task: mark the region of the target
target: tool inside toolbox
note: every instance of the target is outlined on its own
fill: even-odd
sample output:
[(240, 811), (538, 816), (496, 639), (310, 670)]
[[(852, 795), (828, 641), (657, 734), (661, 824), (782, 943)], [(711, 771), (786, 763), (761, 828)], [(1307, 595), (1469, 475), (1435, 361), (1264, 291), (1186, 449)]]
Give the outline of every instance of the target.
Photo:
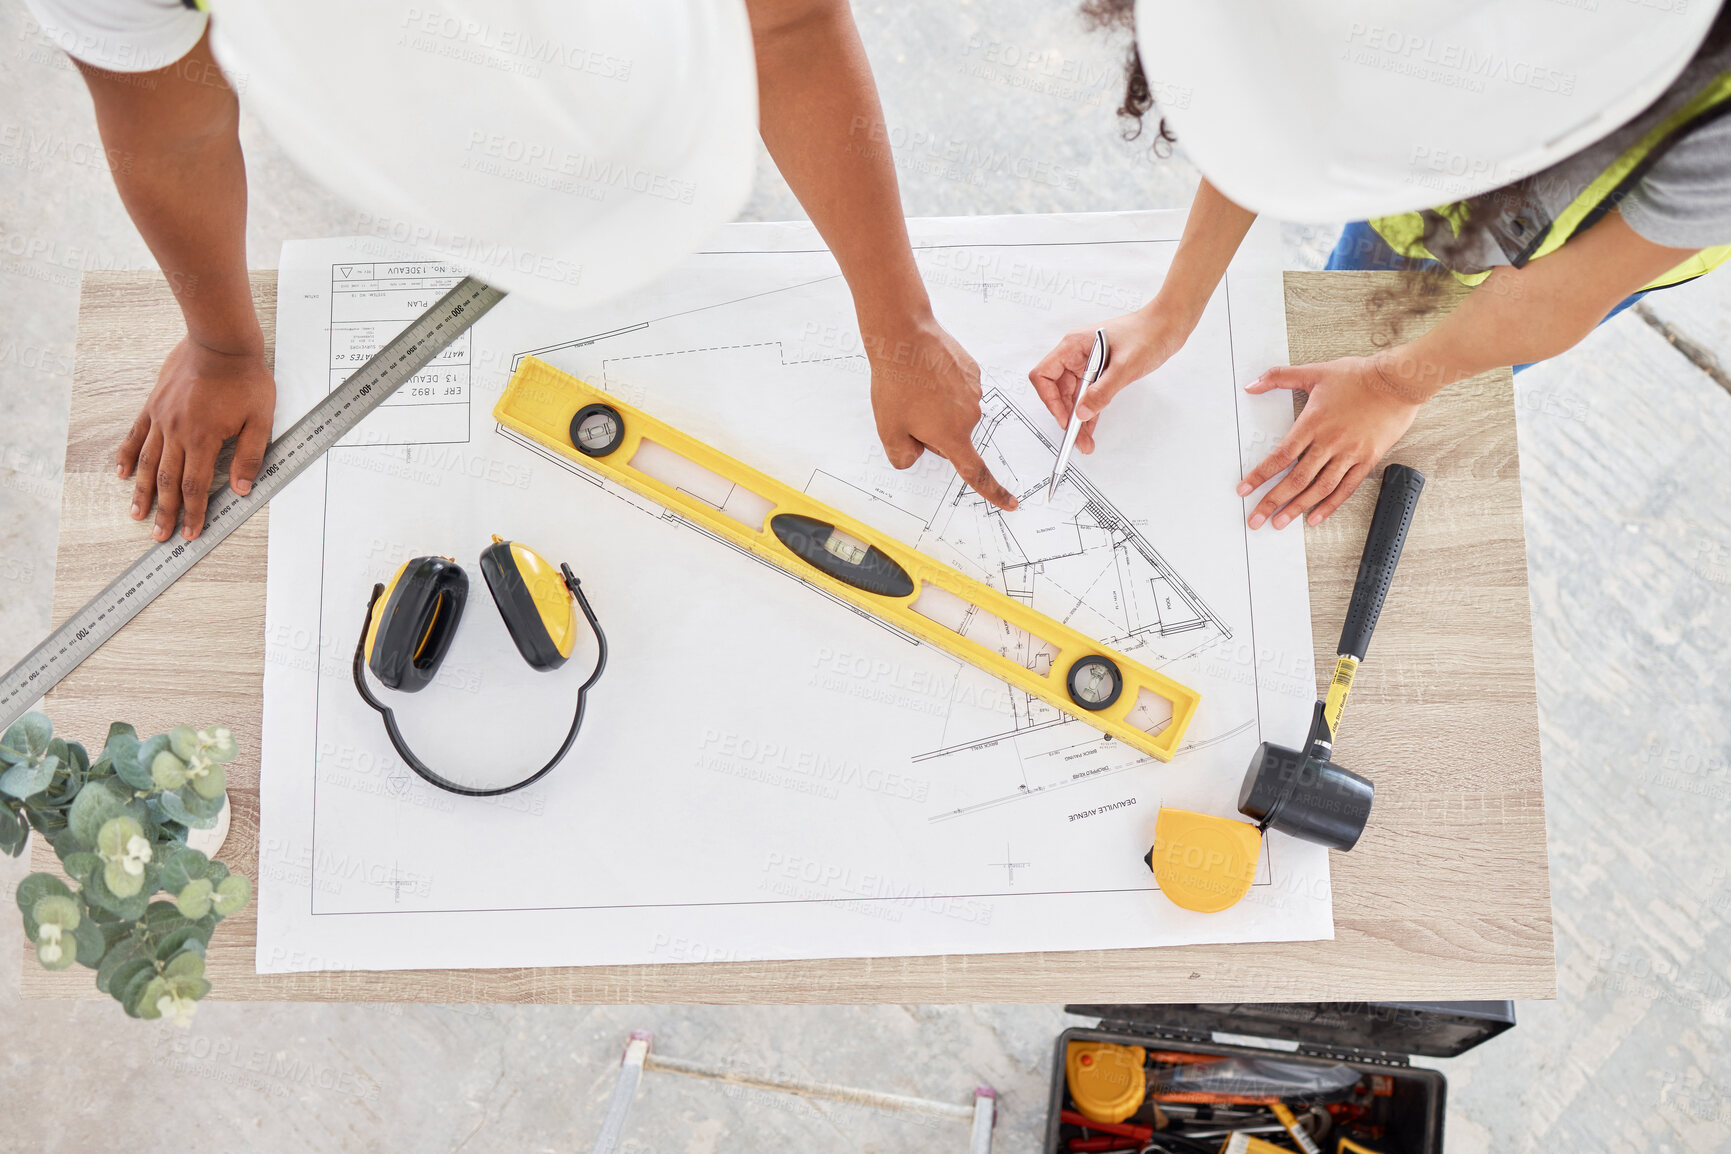
[(1394, 1076), (1366, 1073), (1345, 1064), (1215, 1055), (1110, 1042), (1072, 1040), (1067, 1044), (1065, 1097), (1060, 1117), (1059, 1150), (1081, 1154), (1099, 1151), (1172, 1152), (1207, 1154), (1229, 1151), (1293, 1150), (1309, 1154), (1398, 1154), (1399, 1147), (1386, 1145), (1397, 1106)]

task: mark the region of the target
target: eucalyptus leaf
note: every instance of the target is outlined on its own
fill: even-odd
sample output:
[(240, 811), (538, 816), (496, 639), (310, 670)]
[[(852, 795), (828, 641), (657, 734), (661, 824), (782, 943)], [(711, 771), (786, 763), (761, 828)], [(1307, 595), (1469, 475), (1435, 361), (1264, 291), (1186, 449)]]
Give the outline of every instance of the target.
[(135, 923), (120, 918), (116, 913), (91, 902), (87, 884), (82, 892), (86, 902), (85, 911), (88, 917), (101, 923), (111, 946), (119, 938), (131, 933)]
[[(153, 773), (153, 764), (161, 753), (167, 753), (171, 756), (169, 736), (165, 734), (159, 734), (146, 739), (139, 744), (134, 754), (137, 769), (134, 779), (128, 781), (138, 790), (148, 792), (161, 788)], [(119, 774), (119, 764), (117, 760), (116, 770)], [(136, 780), (142, 777), (142, 785)]]
[(173, 901), (158, 899), (151, 902), (143, 918), (146, 930), (160, 941), (163, 936), (193, 924), (197, 919), (189, 919), (180, 912)]
[(207, 758), (212, 761), (220, 763), (228, 762), (238, 754), (238, 745), (231, 731), (225, 727), (213, 726), (199, 732), (199, 739)]
[(67, 873), (82, 884), (87, 882), (91, 874), (101, 868), (102, 862), (100, 856), (94, 853), (80, 852), (69, 854), (62, 860), (62, 864)]
[(125, 869), (121, 861), (106, 861), (100, 875), (105, 885), (112, 894), (121, 899), (130, 899), (140, 894), (143, 887), (143, 878), (142, 871), (135, 874)]
[(165, 961), (187, 946), (196, 946), (201, 952), (208, 942), (212, 928), (199, 924), (191, 924), (174, 930), (162, 937), (155, 952), (156, 959)]
[(208, 800), (200, 797), (188, 786), (176, 791), (159, 794), (163, 809), (170, 819), (189, 827), (205, 829), (215, 827), (222, 804), (222, 798)]
[(138, 760), (143, 764), (147, 765), (153, 760), (157, 753), (171, 749), (171, 742), (168, 734), (157, 734), (141, 741), (138, 754)]
[(134, 736), (122, 734), (111, 738), (105, 752), (109, 759), (115, 776), (135, 790), (149, 790), (153, 788), (148, 762), (140, 759), (140, 744)]
[(15, 896), (19, 908), (28, 916), (38, 901), (47, 896), (73, 897), (72, 892), (60, 878), (46, 872), (36, 872), (25, 877), (18, 885)]
[(169, 820), (197, 829), (197, 820), (187, 811), (178, 791), (163, 791), (152, 798), (156, 808), (160, 808)]
[(226, 776), (224, 766), (218, 763), (211, 763), (204, 774), (193, 777), (190, 782), (191, 788), (201, 798), (219, 802), (224, 793), (226, 784)]
[(20, 807), (23, 816), (27, 818), (30, 825), (45, 836), (51, 838), (57, 833), (63, 832), (67, 829), (64, 813), (36, 805)]
[(107, 948), (107, 942), (102, 928), (94, 919), (86, 918), (80, 921), (73, 934), (76, 945), (76, 962), (90, 968), (97, 968)]
[(173, 728), (168, 735), (170, 747), (183, 762), (191, 760), (198, 749), (199, 741), (197, 732), (192, 726), (183, 724)]
[[(214, 824), (223, 807), (225, 801), (224, 794), (220, 791), (214, 796), (207, 796), (190, 785), (178, 791), (182, 803), (188, 812), (196, 818)], [(215, 767), (219, 773), (221, 767)]]
[(202, 951), (194, 950), (184, 950), (170, 959), (162, 971), (164, 977), (170, 979), (189, 979), (202, 978), (205, 970), (205, 959)]
[(45, 939), (39, 938), (34, 943), (39, 964), (45, 969), (52, 971), (67, 969), (76, 961), (76, 941), (73, 932), (63, 931), (59, 936)]
[(99, 991), (117, 996), (114, 985), (116, 977), (125, 981), (141, 967), (154, 970), (153, 962), (136, 938), (130, 936), (111, 944), (98, 968), (96, 983)]
[(74, 800), (68, 812), (68, 829), (86, 850), (96, 847), (99, 832), (108, 821), (127, 812), (131, 800), (124, 787), (109, 779), (100, 779), (87, 782)]
[(42, 873), (28, 875), (18, 886), (14, 897), (20, 909), (26, 937), (35, 940), (40, 926), (33, 915), (36, 906), (45, 897), (73, 897), (72, 892), (54, 875)]
[(70, 932), (83, 920), (77, 899), (71, 895), (46, 894), (37, 900), (31, 911), (31, 918), (40, 926), (52, 924)]
[(151, 1019), (159, 1018), (161, 1015), (155, 1004), (161, 997), (169, 992), (168, 983), (155, 972), (155, 968), (152, 964), (145, 970), (133, 976), (120, 988), (119, 999), (129, 1016)]
[(212, 864), (210, 859), (199, 850), (187, 848), (175, 848), (164, 855), (164, 867), (161, 879), (163, 887), (171, 892), (178, 893), (194, 880), (205, 878)]
[(99, 828), (97, 839), (97, 851), (106, 858), (117, 858), (126, 853), (133, 840), (143, 837), (143, 828), (137, 821), (123, 813), (110, 819)]
[(215, 888), (209, 880), (200, 878), (192, 881), (176, 893), (175, 904), (184, 917), (194, 920), (204, 917), (210, 912)]
[(0, 774), (0, 792), (19, 799), (29, 798), (41, 793), (49, 787), (60, 764), (56, 756), (48, 753), (39, 761), (32, 762), (28, 761), (13, 765)]
[(211, 904), (216, 913), (224, 917), (231, 915), (245, 905), (250, 896), (250, 882), (244, 875), (230, 874), (215, 886), (215, 894)]
[(9, 808), (0, 805), (0, 852), (12, 857), (20, 856), (28, 842), (28, 825), (17, 818)]
[(148, 902), (147, 892), (141, 886), (139, 891), (129, 896), (116, 894), (108, 883), (108, 869), (94, 871), (86, 885), (84, 892), (87, 902), (108, 911), (123, 920), (136, 921), (144, 915)]
[(150, 775), (153, 788), (164, 790), (177, 790), (187, 783), (188, 776), (186, 763), (171, 750), (162, 750), (155, 755), (150, 764)]
[(36, 758), (47, 752), (48, 745), (52, 738), (52, 724), (47, 716), (38, 712), (32, 712), (25, 715), (11, 726), (0, 739), (0, 745), (16, 753)]
[(125, 735), (136, 739), (136, 728), (128, 722), (117, 721), (110, 724), (104, 743), (111, 743), (117, 735)]
[(46, 823), (33, 822), (54, 849), (57, 856), (64, 860), (66, 856), (84, 851), (85, 847), (64, 825), (57, 829), (45, 829)]
[(87, 754), (83, 746), (77, 743), (68, 743), (68, 758), (62, 765), (64, 773), (37, 804), (61, 811), (74, 799), (84, 783), (91, 775)]

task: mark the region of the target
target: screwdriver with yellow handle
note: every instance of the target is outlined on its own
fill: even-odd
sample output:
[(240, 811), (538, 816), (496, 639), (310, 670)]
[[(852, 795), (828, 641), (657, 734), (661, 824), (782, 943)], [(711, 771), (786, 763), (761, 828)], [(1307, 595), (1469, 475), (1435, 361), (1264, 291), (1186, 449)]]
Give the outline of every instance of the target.
[(1322, 1154), (1321, 1149), (1307, 1131), (1300, 1127), (1295, 1115), (1283, 1101), (1274, 1100), (1269, 1103), (1269, 1108), (1297, 1145), (1304, 1154)]

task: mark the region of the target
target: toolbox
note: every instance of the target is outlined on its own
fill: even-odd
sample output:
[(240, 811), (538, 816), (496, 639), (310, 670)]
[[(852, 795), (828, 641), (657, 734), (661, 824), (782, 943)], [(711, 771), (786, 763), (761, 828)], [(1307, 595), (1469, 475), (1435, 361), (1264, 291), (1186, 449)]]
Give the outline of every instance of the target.
[[(1411, 1056), (1455, 1057), (1514, 1026), (1512, 1002), (1479, 1002), (1068, 1005), (1067, 1013), (1096, 1019), (1096, 1025), (1067, 1028), (1057, 1039), (1044, 1152), (1054, 1154), (1075, 1150), (1143, 1150), (1148, 1141), (1123, 1136), (1150, 1122), (1150, 1105), (1120, 1123), (1083, 1127), (1067, 1076), (1068, 1058), (1118, 1055), (1124, 1051), (1097, 1051), (1088, 1042), (1140, 1048), (1159, 1071), (1205, 1070), (1213, 1059), (1262, 1059), (1297, 1077), (1344, 1079), (1343, 1064), (1359, 1076), (1351, 1089), (1320, 1096), (1335, 1103), (1327, 1122), (1316, 1121), (1316, 1145), (1326, 1154), (1362, 1149), (1379, 1154), (1442, 1154), (1447, 1082), (1442, 1072), (1410, 1065)], [(1171, 1118), (1169, 1132), (1199, 1134), (1191, 1144), (1154, 1145), (1152, 1149), (1224, 1151), (1230, 1141), (1243, 1150), (1245, 1139), (1221, 1133), (1258, 1107), (1195, 1105), (1210, 1095), (1169, 1094), (1163, 1099)], [(1285, 1132), (1265, 1130), (1252, 1135), (1286, 1151), (1300, 1148)], [(1287, 1098), (1296, 1111), (1304, 1108), (1301, 1099)]]

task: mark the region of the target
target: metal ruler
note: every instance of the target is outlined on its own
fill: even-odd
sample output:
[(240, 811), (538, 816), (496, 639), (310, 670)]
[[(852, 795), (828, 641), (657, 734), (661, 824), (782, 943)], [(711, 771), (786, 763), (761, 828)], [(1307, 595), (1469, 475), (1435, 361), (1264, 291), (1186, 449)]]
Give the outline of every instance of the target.
[(189, 542), (176, 536), (153, 546), (0, 678), (0, 731), (20, 717), (42, 696), (135, 617), (155, 597), (181, 577), (479, 319), (504, 297), (504, 293), (470, 276), (455, 286), (268, 447), (253, 488), (243, 497), (227, 486), (211, 498), (206, 526), (198, 538)]

